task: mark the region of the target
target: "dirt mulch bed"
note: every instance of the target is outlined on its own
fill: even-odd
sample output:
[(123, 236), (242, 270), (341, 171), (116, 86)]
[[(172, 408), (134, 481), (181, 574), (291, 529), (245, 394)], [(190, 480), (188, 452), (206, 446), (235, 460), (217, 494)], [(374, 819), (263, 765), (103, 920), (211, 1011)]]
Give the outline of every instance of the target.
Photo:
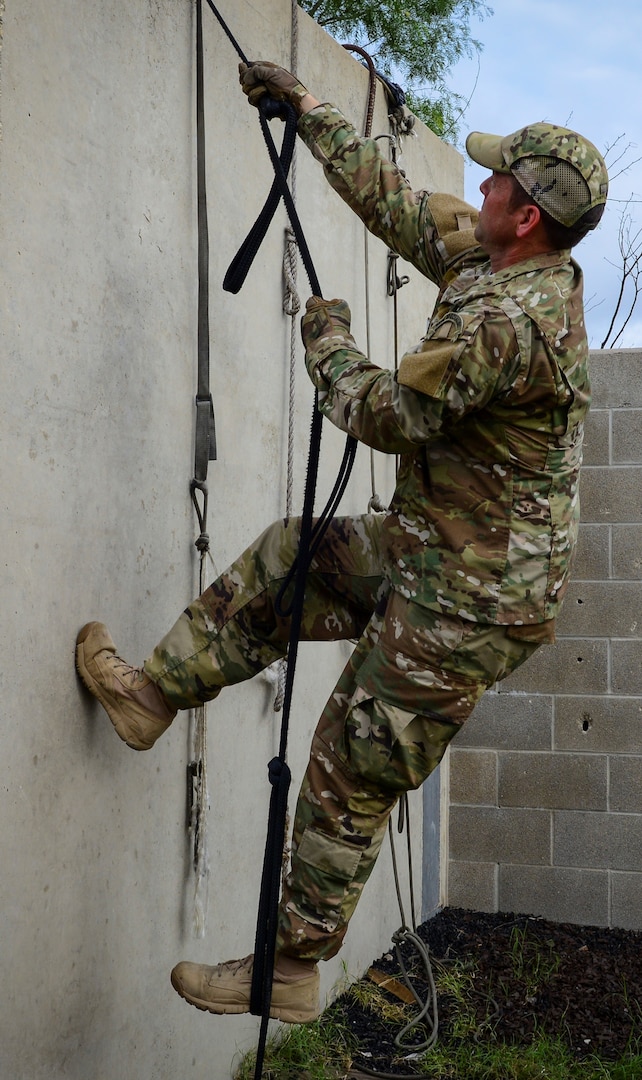
[[(473, 990), (468, 996), (479, 1024), (478, 1036), (485, 1038), (491, 1030), (497, 1040), (525, 1044), (541, 1033), (562, 1039), (575, 1059), (582, 1060), (596, 1054), (606, 1062), (622, 1058), (636, 1040), (642, 1040), (642, 933), (554, 923), (532, 917), (472, 912), (458, 909), (445, 909), (420, 927), (417, 934), (427, 943), (436, 971), (458, 960), (472, 977)], [(400, 1052), (394, 1045), (395, 1030), (377, 1021), (371, 1011), (360, 1006), (346, 995), (345, 1018), (371, 1068), (395, 1073), (393, 1062)], [(439, 1041), (449, 1041), (460, 1005), (446, 994), (439, 994)], [(416, 978), (416, 989), (421, 996), (428, 992), (414, 950), (401, 952)], [(372, 967), (400, 978), (398, 966), (390, 953), (376, 961)], [(407, 1060), (399, 1073), (409, 1072)], [(344, 999), (340, 998), (335, 1006), (341, 1009)]]

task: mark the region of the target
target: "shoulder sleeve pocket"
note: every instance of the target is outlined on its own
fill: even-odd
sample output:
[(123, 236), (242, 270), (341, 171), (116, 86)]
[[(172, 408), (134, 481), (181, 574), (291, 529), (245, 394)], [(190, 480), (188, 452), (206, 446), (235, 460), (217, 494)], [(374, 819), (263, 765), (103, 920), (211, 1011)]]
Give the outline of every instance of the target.
[(450, 312), (431, 328), (416, 350), (403, 355), (400, 363), (397, 378), (398, 383), (435, 398), (440, 398), (448, 387), (460, 356), (466, 347), (473, 339), (484, 318), (483, 311), (467, 317), (455, 312)]
[(478, 220), (478, 210), (455, 196), (443, 193), (438, 193), (430, 196), (428, 200), (428, 207), (435, 225), (444, 255), (449, 260), (479, 246), (474, 234), (474, 230)]

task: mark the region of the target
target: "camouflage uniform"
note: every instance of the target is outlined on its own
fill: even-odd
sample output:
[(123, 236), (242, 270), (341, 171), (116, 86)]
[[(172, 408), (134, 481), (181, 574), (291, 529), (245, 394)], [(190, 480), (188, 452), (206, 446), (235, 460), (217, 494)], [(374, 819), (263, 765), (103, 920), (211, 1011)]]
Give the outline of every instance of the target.
[(424, 340), (402, 358), (397, 375), (373, 366), (354, 345), (343, 310), (321, 309), (305, 361), (319, 390), (321, 409), (334, 423), (375, 448), (402, 455), (397, 486), (386, 524), (383, 554), (395, 589), (424, 607), (455, 612), (476, 621), (534, 626), (555, 618), (565, 587), (579, 520), (578, 475), (581, 460), (582, 426), (589, 404), (588, 349), (583, 316), (581, 270), (566, 252), (542, 255), (493, 274), (472, 233), (477, 216), (473, 208), (450, 196), (413, 193), (398, 169), (382, 157), (375, 142), (360, 139), (336, 109), (325, 105), (300, 119), (302, 135), (324, 167), (329, 181), (370, 229), (441, 288)]
[[(581, 271), (566, 252), (542, 256), (493, 274), (472, 237), (477, 212), (454, 197), (412, 192), (397, 169), (381, 157), (376, 142), (361, 139), (335, 108), (324, 105), (300, 119), (300, 133), (324, 165), (329, 180), (372, 231), (441, 287), (425, 339), (403, 358), (397, 375), (373, 366), (358, 349), (350, 333), (349, 310), (342, 301), (316, 302), (302, 321), (308, 369), (319, 391), (320, 408), (335, 424), (377, 449), (401, 455), (398, 483), (388, 515), (334, 518), (313, 560), (307, 582), (302, 631), (303, 640), (358, 639), (357, 645), (319, 721), (296, 810), (291, 871), (280, 906), (279, 949), (302, 958), (326, 959), (338, 951), (352, 913), (380, 849), (390, 811), (401, 792), (420, 786), (486, 688), (508, 675), (543, 641), (549, 641), (566, 583), (577, 527), (582, 423), (589, 401)], [(297, 549), (299, 521), (276, 522), (184, 613), (144, 666), (176, 709), (214, 698), (222, 687), (248, 678), (286, 652), (289, 622), (275, 608), (276, 597)]]

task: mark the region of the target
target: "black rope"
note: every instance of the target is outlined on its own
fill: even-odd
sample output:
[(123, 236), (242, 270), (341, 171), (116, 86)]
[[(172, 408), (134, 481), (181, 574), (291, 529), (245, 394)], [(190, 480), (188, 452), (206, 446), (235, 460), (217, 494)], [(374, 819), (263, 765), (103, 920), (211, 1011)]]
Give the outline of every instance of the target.
[[(261, 1080), (271, 1000), (276, 941), (281, 870), (290, 775), (286, 760), (288, 730), (297, 655), (304, 607), (306, 576), (310, 560), (347, 485), (356, 449), (356, 440), (348, 436), (340, 472), (329, 501), (315, 527), (313, 515), (320, 451), (322, 417), (315, 393), (298, 553), (288, 584), (293, 581), (293, 596), (290, 611), (290, 625), (279, 753), (268, 765), (268, 777), (272, 787), (257, 922), (250, 1006), (251, 1013), (262, 1016), (254, 1078)], [(287, 180), (296, 138), (297, 115), (290, 103), (276, 103), (266, 97), (259, 104), (259, 117), (262, 131), (275, 174), (275, 178), (264, 207), (225, 276), (224, 289), (235, 293), (240, 289), (281, 199), (285, 206), (313, 294), (321, 297), (321, 289)], [(275, 115), (286, 120), (282, 150), (278, 154), (267, 121)], [(241, 60), (247, 63), (247, 58), (212, 1), (206, 1)]]
[(209, 6), (232, 45), (240, 59), (245, 63), (249, 62), (236, 39), (217, 9), (212, 0), (206, 0)]
[(347, 437), (343, 457), (338, 471), (334, 486), (325, 507), (314, 524), (311, 532), (310, 541), (306, 548), (299, 547), (299, 551), (292, 564), (277, 594), (275, 601), (275, 609), (278, 615), (286, 618), (292, 614), (293, 600), (288, 607), (286, 600), (286, 596), (299, 567), (301, 558), (305, 556), (305, 570), (307, 571), (319, 547), (325, 533), (345, 491), (355, 458), (357, 443), (355, 439)]

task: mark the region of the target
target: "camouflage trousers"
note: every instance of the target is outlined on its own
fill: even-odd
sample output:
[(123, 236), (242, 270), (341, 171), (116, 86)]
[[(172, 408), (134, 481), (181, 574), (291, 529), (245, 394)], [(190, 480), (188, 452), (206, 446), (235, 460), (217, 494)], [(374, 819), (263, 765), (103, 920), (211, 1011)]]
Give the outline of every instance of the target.
[[(301, 640), (358, 640), (354, 650), (318, 722), (296, 808), (290, 870), (280, 903), (278, 949), (292, 956), (325, 960), (339, 951), (349, 921), (380, 850), (390, 814), (401, 793), (418, 787), (439, 763), (449, 743), (485, 690), (529, 657), (537, 645), (510, 638), (502, 627), (476, 623), (414, 605), (389, 587), (380, 553), (382, 517), (368, 515), (333, 519), (312, 562), (307, 578)], [(290, 622), (275, 607), (277, 595), (298, 548), (299, 519), (276, 522), (183, 613), (144, 666), (176, 709), (186, 709), (217, 696), (222, 688), (249, 678), (286, 653)]]

